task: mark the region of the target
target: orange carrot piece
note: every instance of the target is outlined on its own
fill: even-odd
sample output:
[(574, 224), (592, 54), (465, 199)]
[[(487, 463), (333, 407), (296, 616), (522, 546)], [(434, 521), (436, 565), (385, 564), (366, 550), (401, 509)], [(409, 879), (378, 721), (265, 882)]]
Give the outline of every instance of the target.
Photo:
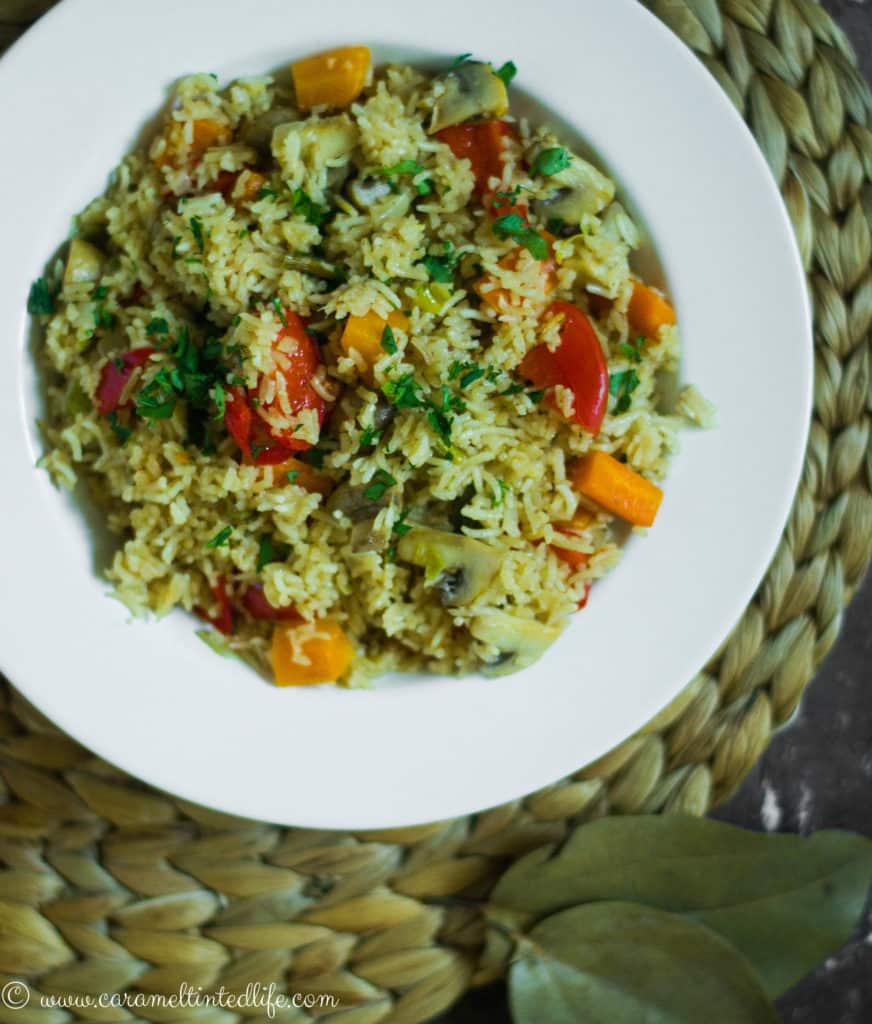
[(677, 322), (674, 309), (659, 293), (636, 280), (628, 309), (628, 319), (633, 330), (649, 338), (656, 338), (661, 327), (667, 325), (673, 325)]
[(381, 346), (385, 327), (388, 324), (391, 328), (408, 329), (408, 317), (403, 311), (395, 310), (385, 319), (372, 311), (362, 316), (348, 316), (341, 338), (341, 346), (347, 355), (354, 348), (371, 366), (384, 355), (386, 350)]
[(232, 198), (234, 202), (250, 203), (255, 201), (259, 196), (260, 192), (268, 183), (267, 177), (261, 173), (248, 169), (244, 169), (237, 178), (232, 189)]
[[(560, 532), (569, 536), (581, 534), (593, 521), (593, 514), (583, 509), (577, 511), (570, 521), (554, 526)], [(550, 546), (555, 555), (576, 571), (586, 566), (590, 558), (590, 554), (552, 544)]]
[(336, 681), (347, 671), (354, 657), (354, 648), (348, 637), (339, 625), (331, 620), (325, 619), (310, 623), (297, 623), (279, 622), (274, 629), (271, 650), (271, 658), (276, 686), (311, 685)]
[(303, 112), (316, 106), (343, 107), (352, 102), (361, 92), (365, 84), (370, 64), (370, 50), (364, 46), (348, 46), (314, 55), (294, 63), (291, 68), (298, 105)]
[[(513, 293), (508, 289), (494, 286), (495, 278), (488, 273), (474, 285), (474, 289), (484, 303), (499, 313), (508, 310), (514, 303)], [(556, 262), (551, 256), (547, 259), (539, 262), (542, 278), (543, 291), (547, 295), (556, 288)], [(498, 264), (501, 268), (511, 270), (517, 269), (523, 250), (520, 246), (501, 257)]]
[(333, 480), (326, 474), (320, 472), (311, 465), (294, 458), (290, 458), (279, 464), (267, 467), (273, 471), (273, 480), (277, 485), (282, 486), (291, 482), (309, 491), (327, 495), (333, 488)]
[(569, 475), (572, 486), (582, 495), (613, 514), (636, 526), (648, 527), (653, 524), (663, 496), (661, 489), (609, 454), (601, 451), (595, 451), (581, 458), (571, 469)]
[(232, 131), (226, 123), (213, 119), (202, 118), (191, 121), (191, 143), (186, 142), (186, 127), (184, 123), (175, 121), (170, 124), (166, 137), (166, 147), (158, 158), (154, 162), (160, 167), (167, 165), (179, 168), (185, 164), (192, 165), (198, 162), (206, 151), (213, 146), (228, 144), (232, 138)]

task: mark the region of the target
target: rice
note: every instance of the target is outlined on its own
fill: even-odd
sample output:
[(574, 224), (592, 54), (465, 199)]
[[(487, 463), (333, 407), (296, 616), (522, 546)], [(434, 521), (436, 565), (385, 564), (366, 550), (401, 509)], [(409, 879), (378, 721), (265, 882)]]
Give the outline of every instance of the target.
[[(614, 515), (580, 500), (569, 479), (573, 462), (593, 450), (608, 452), (650, 481), (664, 477), (681, 420), (709, 426), (714, 410), (695, 388), (682, 389), (673, 413), (660, 408), (660, 384), (679, 368), (679, 330), (668, 325), (638, 343), (627, 313), (635, 282), (629, 263), (640, 234), (607, 178), (580, 160), (594, 204), (567, 236), (551, 241), (551, 278), (532, 248), (497, 233), (470, 164), (427, 129), (446, 84), (405, 66), (378, 68), (358, 98), (341, 112), (301, 113), (283, 78), (252, 77), (221, 88), (212, 76), (194, 75), (178, 83), (169, 115), (148, 148), (128, 155), (113, 173), (109, 187), (77, 219), (77, 237), (100, 251), (99, 274), (71, 274), (72, 254), (47, 272), (55, 297), (41, 352), (48, 383), (45, 468), (66, 488), (83, 479), (119, 542), (107, 574), (119, 599), (137, 616), (183, 608), (211, 621), (229, 635), (206, 637), (219, 651), (237, 653), (269, 676), (272, 632), (284, 630), (295, 662), (310, 665), (307, 645), (328, 618), (349, 636), (357, 653), (338, 681), (357, 686), (386, 671), (419, 669), (450, 674), (523, 668), (560, 633), (595, 581), (615, 567), (621, 553)], [(519, 373), (519, 363), (539, 344), (553, 352), (561, 346), (562, 317), (546, 312), (555, 300), (572, 302), (594, 326), (608, 363), (613, 395), (598, 434), (572, 423), (574, 394), (568, 385), (538, 390)], [(536, 153), (563, 146), (549, 130), (507, 118), (498, 174), (487, 190), (523, 202), (527, 229), (545, 238), (536, 205), (554, 194), (554, 183), (528, 169)], [(457, 599), (470, 577), (428, 571), (402, 554), (423, 529), (488, 545), (495, 571), (472, 595)], [(245, 454), (230, 423), (247, 402), (265, 451), (285, 454), (279, 466), (257, 464), (257, 443)], [(350, 319), (372, 317), (391, 323), (375, 354), (342, 344)], [(304, 408), (295, 389), (300, 358), (293, 314), (306, 318), (314, 343)], [(257, 614), (252, 589), (274, 610), (294, 609), (299, 620)], [(369, 205), (354, 200), (353, 181), (376, 197)], [(107, 399), (108, 377), (124, 378), (120, 393)], [(522, 637), (512, 645), (498, 639), (507, 630)], [(614, 382), (633, 382), (625, 398)]]

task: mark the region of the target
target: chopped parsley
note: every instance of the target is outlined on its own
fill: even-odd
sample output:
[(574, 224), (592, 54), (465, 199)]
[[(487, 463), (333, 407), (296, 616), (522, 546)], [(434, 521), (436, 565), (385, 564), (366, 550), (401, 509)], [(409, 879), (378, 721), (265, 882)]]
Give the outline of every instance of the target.
[(443, 385), (440, 405), (421, 395), (418, 383), (411, 372), (383, 383), (382, 392), (396, 408), (417, 408), (424, 411), (428, 422), (442, 441), (446, 449), (450, 454), (451, 414), (465, 410), (465, 403), (459, 397), (452, 395), (447, 385)]
[(640, 363), (642, 359), (642, 348), (645, 341), (644, 337), (639, 336), (634, 343), (620, 343), (617, 350), (628, 359), (633, 362)]
[(323, 468), (325, 456), (329, 453), (326, 449), (316, 446), (304, 452), (301, 457), (310, 465), (319, 470)]
[(503, 479), (499, 479), (497, 482), (498, 492), (494, 497), (492, 501), (492, 507), (498, 507), (502, 505), (506, 495), (510, 489)]
[(365, 428), (360, 437), (359, 446), (359, 450), (363, 450), (371, 448), (382, 438), (383, 431), (374, 429), (374, 427), (370, 426)]
[(398, 351), (398, 347), (392, 329), (389, 324), (385, 324), (381, 338), (381, 346), (384, 351), (389, 354), (394, 354)]
[(459, 379), (459, 388), (464, 389), (473, 383), (487, 376), (488, 380), (493, 383), (499, 373), (492, 367), (483, 367), (476, 363), (455, 361), (449, 369), (449, 380)]
[(517, 68), (514, 62), (510, 60), (504, 63), (495, 73), (503, 82), (507, 87), (517, 74)]
[(226, 409), (226, 392), (221, 382), (219, 381), (214, 385), (212, 394), (216, 409), (214, 420), (218, 421), (223, 421)]
[(318, 204), (301, 188), (296, 188), (292, 195), (292, 207), (295, 213), (302, 215), (308, 224), (318, 227), (322, 225), (328, 213), (328, 209)]
[(525, 385), (516, 382), (509, 385), (505, 390), (501, 392), (501, 396), (510, 396), (522, 393), (525, 389)]
[(173, 414), (176, 404), (176, 392), (181, 389), (180, 373), (177, 369), (170, 371), (162, 367), (155, 375), (151, 381), (140, 390), (136, 398), (136, 413), (145, 419), (156, 420), (169, 418)]
[(262, 186), (258, 192), (257, 199), (260, 200), (267, 198), (271, 199), (274, 201), (277, 199), (278, 195), (277, 191), (267, 186)]
[(263, 535), (260, 541), (256, 566), (256, 570), (259, 574), (266, 565), (279, 561), (286, 560), (290, 550), (286, 545), (277, 545), (270, 535)]
[(531, 167), (531, 173), (548, 177), (558, 173), (570, 166), (571, 158), (567, 150), (561, 147), (550, 147), (542, 150), (538, 153)]
[(108, 296), (109, 290), (107, 286), (102, 286), (102, 285), (95, 288), (93, 294), (93, 298), (99, 300), (105, 299)]
[(534, 405), (540, 404), (544, 396), (544, 388), (539, 390), (535, 390), (527, 391), (527, 396)]
[(454, 279), (454, 271), (459, 259), (458, 255), (450, 242), (446, 241), (443, 245), (443, 252), (441, 256), (427, 255), (420, 261), (427, 271), (431, 279), (436, 282), (451, 284)]
[(416, 175), (426, 170), (417, 160), (407, 159), (399, 162), (393, 165), (376, 169), (373, 173), (381, 176)]
[(469, 52), (458, 55), (454, 60), (450, 66), (450, 69), (456, 68), (464, 63), (473, 55)]
[(117, 316), (113, 313), (107, 310), (101, 300), (95, 303), (93, 312), (95, 324), (95, 328), (113, 329), (117, 323)]
[(232, 527), (228, 525), (224, 527), (212, 538), (206, 543), (205, 547), (209, 549), (216, 549), (223, 546), (226, 546), (233, 531)]
[(630, 407), (633, 394), (640, 384), (640, 378), (633, 368), (625, 371), (620, 371), (610, 375), (609, 384), (609, 392), (616, 400), (613, 412), (620, 414), (627, 411)]
[(204, 246), (205, 242), (203, 225), (201, 219), (195, 216), (189, 219), (189, 224), (196, 243), (201, 254), (204, 250)]
[(127, 427), (122, 425), (119, 421), (117, 412), (114, 411), (109, 414), (108, 419), (111, 429), (122, 446), (126, 443), (132, 435), (132, 431)]
[(271, 303), (280, 320), (284, 327), (288, 327), (288, 323), (285, 311), (278, 297), (272, 297)]
[(182, 241), (182, 237), (183, 236), (179, 235), (174, 237), (172, 245), (172, 251), (171, 255), (174, 260), (179, 258), (178, 246)]
[(545, 260), (548, 255), (548, 245), (546, 240), (533, 229), (528, 226), (520, 214), (516, 213), (510, 213), (499, 217), (493, 224), (494, 233), (500, 238), (511, 238), (519, 244), (527, 249), (536, 260)]
[(145, 329), (147, 335), (166, 335), (169, 330), (169, 326), (167, 320), (159, 317), (155, 317), (150, 320)]
[(364, 496), (368, 501), (375, 502), (380, 502), (387, 490), (397, 484), (396, 479), (389, 473), (386, 470), (378, 469), (363, 492)]
[(39, 277), (32, 283), (27, 300), (27, 312), (32, 315), (44, 315), (53, 313), (55, 308), (53, 298), (46, 281), (43, 277)]
[(394, 523), (392, 527), (392, 532), (400, 537), (405, 536), (413, 528), (406, 521), (411, 510), (407, 508), (402, 511), (400, 515)]
[(426, 401), (418, 394), (418, 385), (412, 373), (407, 373), (384, 383), (382, 389), (383, 393), (396, 408), (426, 408)]
[(295, 484), (300, 472), (297, 468), (293, 470), (288, 470), (285, 474), (287, 479), (290, 484)]

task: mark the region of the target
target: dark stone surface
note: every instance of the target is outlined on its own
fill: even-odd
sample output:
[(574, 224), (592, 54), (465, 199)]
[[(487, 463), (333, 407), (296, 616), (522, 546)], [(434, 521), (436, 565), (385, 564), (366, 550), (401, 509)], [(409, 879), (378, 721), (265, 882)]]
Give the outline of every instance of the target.
[[(870, 574), (846, 614), (842, 634), (819, 671), (792, 723), (778, 734), (737, 795), (716, 813), (717, 817), (749, 828), (804, 833), (826, 828), (846, 828), (872, 837), (872, 654), (872, 578)], [(782, 1024), (870, 1024), (872, 1020), (872, 910), (870, 906), (852, 941), (778, 1002)], [(872, 0), (825, 0), (824, 4), (851, 38), (866, 76), (872, 80)], [(452, 1012), (442, 1018), (442, 1024), (509, 1024), (510, 1018), (503, 985), (471, 992)], [(713, 1008), (712, 1022), (717, 1020), (717, 1010)]]

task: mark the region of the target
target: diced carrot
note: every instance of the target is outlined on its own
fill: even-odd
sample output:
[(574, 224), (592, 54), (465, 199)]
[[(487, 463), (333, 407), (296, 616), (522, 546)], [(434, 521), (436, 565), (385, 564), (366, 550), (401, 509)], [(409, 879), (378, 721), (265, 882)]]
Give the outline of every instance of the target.
[(667, 325), (672, 325), (676, 323), (676, 316), (673, 307), (657, 292), (636, 280), (628, 309), (628, 316), (630, 324), (633, 330), (649, 338), (656, 338), (661, 327)]
[[(558, 531), (569, 536), (581, 534), (593, 522), (593, 515), (585, 510), (578, 510), (570, 521), (555, 526)], [(556, 545), (550, 545), (552, 551), (575, 571), (579, 570), (588, 564), (590, 558), (589, 554)]]
[[(505, 312), (515, 304), (515, 297), (510, 289), (495, 286), (495, 276), (487, 274), (474, 284), (474, 289), (484, 303), (499, 313)], [(550, 255), (549, 258), (539, 262), (543, 291), (547, 295), (556, 288), (556, 261)], [(501, 268), (513, 271), (517, 269), (524, 251), (519, 245), (500, 259), (498, 264)]]
[(189, 145), (186, 140), (186, 124), (176, 121), (172, 122), (166, 134), (166, 146), (155, 162), (160, 167), (167, 165), (179, 168), (185, 164), (193, 165), (198, 162), (206, 151), (213, 146), (228, 144), (232, 138), (232, 131), (226, 123), (213, 119), (196, 119), (191, 122), (191, 140)]
[(289, 458), (280, 464), (271, 466), (274, 481), (277, 485), (282, 486), (291, 482), (309, 491), (326, 495), (333, 489), (333, 482), (327, 474), (320, 472), (312, 466), (294, 458)]
[(253, 202), (258, 198), (261, 191), (268, 183), (267, 177), (260, 173), (246, 168), (239, 175), (232, 190), (232, 198), (234, 202), (249, 203)]
[(577, 571), (586, 566), (590, 560), (590, 555), (576, 550), (562, 547), (555, 545), (550, 545), (551, 549), (555, 555), (570, 567), (573, 571)]
[(294, 63), (291, 69), (299, 108), (304, 111), (316, 106), (343, 107), (352, 102), (361, 92), (365, 84), (370, 64), (370, 50), (365, 46), (348, 46), (314, 55)]
[(271, 650), (271, 658), (276, 685), (281, 686), (308, 685), (337, 681), (348, 669), (354, 657), (354, 649), (348, 637), (339, 625), (331, 620), (324, 619), (311, 623), (278, 623), (274, 629)]
[(571, 468), (569, 475), (572, 486), (582, 495), (606, 510), (634, 525), (647, 527), (653, 524), (663, 496), (661, 489), (606, 452), (594, 451), (583, 457)]
[(348, 316), (341, 339), (341, 346), (347, 355), (354, 348), (366, 361), (371, 366), (386, 353), (382, 343), (385, 326), (388, 325), (392, 328), (406, 329), (408, 325), (408, 315), (402, 311), (394, 309), (385, 320), (372, 310), (363, 316)]

